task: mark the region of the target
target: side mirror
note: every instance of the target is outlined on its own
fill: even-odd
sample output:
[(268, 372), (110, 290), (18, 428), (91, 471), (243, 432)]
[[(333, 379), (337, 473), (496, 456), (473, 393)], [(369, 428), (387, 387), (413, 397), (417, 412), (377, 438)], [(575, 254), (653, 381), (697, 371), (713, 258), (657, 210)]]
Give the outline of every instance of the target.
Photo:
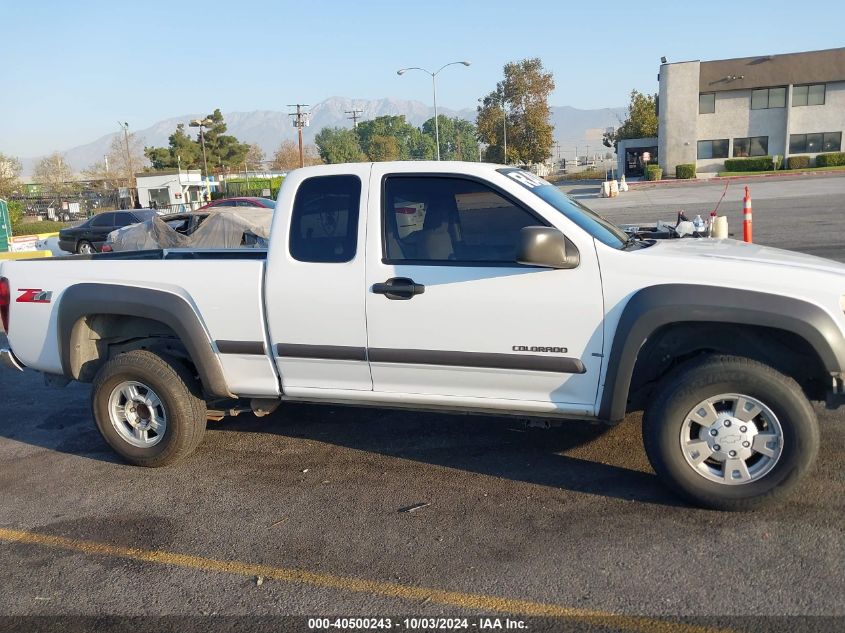
[(517, 251), (516, 261), (521, 264), (558, 269), (574, 269), (580, 264), (580, 256), (576, 246), (558, 230), (550, 227), (534, 226), (521, 228), (519, 245)]

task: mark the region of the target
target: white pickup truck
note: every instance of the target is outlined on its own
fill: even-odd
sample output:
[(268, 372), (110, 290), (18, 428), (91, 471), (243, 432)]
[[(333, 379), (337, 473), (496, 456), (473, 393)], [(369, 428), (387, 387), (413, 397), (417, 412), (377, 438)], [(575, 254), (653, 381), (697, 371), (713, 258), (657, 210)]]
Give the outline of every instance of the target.
[(629, 411), (643, 410), (643, 441), (653, 467), (664, 481), (698, 505), (745, 510), (786, 494), (808, 472), (818, 452), (819, 432), (810, 399), (840, 405), (845, 377), (845, 266), (824, 259), (728, 240), (635, 240), (546, 182), (523, 170), (471, 163), (391, 162), (310, 167), (291, 172), (280, 191), (268, 250), (149, 251), (10, 262), (0, 264), (0, 310), (10, 346), (1, 353), (5, 365), (42, 371), (51, 383), (92, 382), (92, 414), (105, 440), (130, 463), (157, 467), (187, 456), (200, 442), (210, 411), (237, 405), (263, 414), (288, 400), (620, 422)]

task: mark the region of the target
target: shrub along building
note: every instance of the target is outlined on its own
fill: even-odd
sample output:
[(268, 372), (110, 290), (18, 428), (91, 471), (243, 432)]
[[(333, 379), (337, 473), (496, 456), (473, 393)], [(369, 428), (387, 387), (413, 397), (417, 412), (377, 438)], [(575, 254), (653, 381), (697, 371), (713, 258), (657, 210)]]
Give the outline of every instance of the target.
[[(845, 48), (827, 50), (710, 61), (691, 61), (661, 64), (659, 76), (657, 159), (665, 175), (674, 175), (678, 165), (693, 164), (700, 176), (725, 170), (725, 161), (731, 159), (763, 157), (744, 166), (771, 170), (772, 161), (765, 158), (779, 156), (784, 167), (801, 167), (843, 162), (845, 156), (817, 158), (820, 154), (841, 152), (845, 120)], [(655, 145), (655, 139), (630, 139), (618, 144), (620, 173), (633, 162), (625, 156)]]

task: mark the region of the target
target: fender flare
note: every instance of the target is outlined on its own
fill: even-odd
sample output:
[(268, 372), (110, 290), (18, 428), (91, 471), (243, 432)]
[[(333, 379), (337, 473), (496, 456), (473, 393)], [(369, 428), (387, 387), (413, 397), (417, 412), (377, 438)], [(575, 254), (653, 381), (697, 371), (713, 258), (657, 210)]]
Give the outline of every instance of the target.
[(690, 284), (664, 284), (645, 288), (635, 293), (627, 303), (619, 319), (609, 357), (598, 418), (614, 422), (622, 420), (626, 412), (629, 390), (638, 353), (648, 338), (661, 327), (675, 323), (694, 322), (712, 322), (770, 327), (791, 332), (801, 337), (815, 350), (826, 370), (835, 375), (845, 370), (845, 340), (839, 327), (830, 315), (818, 306), (803, 300), (755, 291)]
[(184, 345), (196, 368), (206, 392), (214, 396), (227, 398), (234, 397), (229, 391), (220, 363), (211, 340), (198, 314), (188, 301), (176, 294), (158, 290), (109, 284), (81, 283), (68, 287), (62, 294), (58, 308), (57, 333), (62, 369), (65, 376), (74, 379), (71, 360), (72, 331), (77, 321), (89, 315), (117, 315), (139, 317), (161, 322), (172, 329)]

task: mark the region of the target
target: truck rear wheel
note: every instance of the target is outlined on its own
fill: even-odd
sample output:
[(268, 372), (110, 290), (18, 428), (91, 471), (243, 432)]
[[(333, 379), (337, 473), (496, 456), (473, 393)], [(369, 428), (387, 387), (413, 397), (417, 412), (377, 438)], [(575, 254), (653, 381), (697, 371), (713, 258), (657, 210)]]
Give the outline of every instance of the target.
[(91, 406), (97, 426), (107, 443), (128, 462), (141, 466), (154, 467), (164, 466), (178, 461), (190, 454), (200, 443), (206, 427), (206, 406), (202, 398), (198, 381), (175, 359), (143, 350), (136, 350), (120, 354), (103, 365), (94, 379), (91, 395)]
[(809, 471), (818, 452), (819, 434), (815, 412), (798, 384), (792, 379), (761, 363), (745, 358), (726, 356), (709, 356), (682, 366), (665, 380), (643, 418), (643, 438), (646, 451), (653, 468), (664, 481), (682, 495), (701, 506), (721, 510), (750, 510), (785, 496)]

